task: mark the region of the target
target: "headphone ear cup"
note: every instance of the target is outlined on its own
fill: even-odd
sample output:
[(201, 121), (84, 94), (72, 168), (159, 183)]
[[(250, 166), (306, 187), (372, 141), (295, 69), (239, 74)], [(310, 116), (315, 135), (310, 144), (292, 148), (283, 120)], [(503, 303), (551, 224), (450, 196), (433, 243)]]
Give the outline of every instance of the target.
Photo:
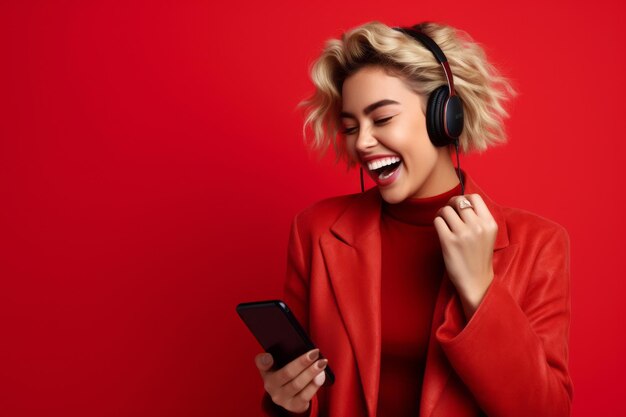
[(452, 141), (445, 132), (444, 122), (445, 107), (449, 92), (447, 86), (441, 86), (436, 89), (430, 94), (427, 106), (426, 115), (426, 122), (428, 134), (434, 146), (440, 147), (449, 145)]

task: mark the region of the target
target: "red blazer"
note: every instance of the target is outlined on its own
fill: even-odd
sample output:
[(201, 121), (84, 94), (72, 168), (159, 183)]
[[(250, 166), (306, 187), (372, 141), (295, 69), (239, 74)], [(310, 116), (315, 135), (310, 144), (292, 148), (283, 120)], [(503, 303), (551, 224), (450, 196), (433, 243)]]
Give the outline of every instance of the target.
[[(499, 227), (493, 254), (494, 279), (478, 309), (467, 324), (455, 287), (444, 273), (434, 312), (421, 398), (420, 417), (457, 417), (482, 415), (510, 417), (569, 416), (573, 389), (567, 368), (570, 313), (569, 268), (569, 240), (566, 231), (555, 223), (525, 211), (502, 207), (490, 200), (470, 178), (466, 177), (466, 193), (477, 193), (482, 196)], [(318, 203), (299, 214), (293, 222), (289, 246), (285, 300), (323, 353), (336, 375), (336, 383), (330, 387), (322, 387), (311, 403), (310, 416), (351, 417), (376, 416), (381, 350), (381, 241), (380, 233), (381, 196), (375, 187), (363, 194), (332, 198)]]

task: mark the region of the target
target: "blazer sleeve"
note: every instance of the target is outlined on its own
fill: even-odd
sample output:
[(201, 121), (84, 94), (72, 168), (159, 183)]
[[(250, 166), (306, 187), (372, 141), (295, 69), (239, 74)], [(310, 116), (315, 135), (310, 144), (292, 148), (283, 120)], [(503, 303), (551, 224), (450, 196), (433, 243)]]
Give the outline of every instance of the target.
[[(309, 329), (309, 293), (310, 271), (310, 256), (305, 256), (305, 253), (311, 253), (310, 248), (310, 238), (303, 240), (300, 232), (298, 228), (298, 217), (297, 215), (292, 223), (288, 246), (287, 267), (287, 271), (284, 292), (284, 300), (303, 327), (308, 333)], [(317, 396), (313, 396), (308, 412), (300, 414), (291, 413), (272, 402), (270, 397), (266, 392), (262, 402), (262, 409), (266, 415), (273, 417), (286, 417), (290, 416), (313, 417), (318, 417), (318, 404)]]
[[(570, 319), (570, 291), (569, 240), (566, 230), (559, 227), (539, 242), (541, 246), (531, 267), (529, 277), (495, 277), (484, 298), (470, 321), (466, 325), (459, 297), (455, 296), (446, 307), (444, 323), (436, 330), (436, 337), (452, 366), (471, 392), (481, 408), (491, 417), (511, 416), (557, 417), (570, 415), (572, 395), (572, 386), (568, 371), (568, 342)], [(528, 279), (528, 285), (521, 302), (515, 299), (502, 279)]]

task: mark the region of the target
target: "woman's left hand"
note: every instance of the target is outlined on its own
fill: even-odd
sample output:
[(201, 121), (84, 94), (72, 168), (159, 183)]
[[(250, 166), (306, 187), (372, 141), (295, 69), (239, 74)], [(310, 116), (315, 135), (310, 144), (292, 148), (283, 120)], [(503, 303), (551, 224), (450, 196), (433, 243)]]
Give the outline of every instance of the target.
[(452, 197), (447, 204), (439, 210), (433, 224), (438, 234), (448, 275), (459, 293), (467, 321), (469, 320), (481, 302), (494, 276), (492, 261), (493, 250), (498, 228), (497, 224), (480, 195), (476, 194)]

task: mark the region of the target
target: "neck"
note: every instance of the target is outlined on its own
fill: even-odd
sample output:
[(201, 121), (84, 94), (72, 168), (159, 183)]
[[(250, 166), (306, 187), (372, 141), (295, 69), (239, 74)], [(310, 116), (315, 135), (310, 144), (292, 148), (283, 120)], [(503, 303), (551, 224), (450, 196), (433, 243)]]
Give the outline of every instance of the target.
[(388, 216), (398, 221), (416, 226), (425, 226), (432, 227), (437, 212), (441, 207), (445, 206), (452, 197), (459, 194), (461, 186), (457, 184), (458, 185), (441, 194), (430, 197), (422, 198), (409, 198), (397, 204), (393, 204), (383, 203), (383, 214)]

